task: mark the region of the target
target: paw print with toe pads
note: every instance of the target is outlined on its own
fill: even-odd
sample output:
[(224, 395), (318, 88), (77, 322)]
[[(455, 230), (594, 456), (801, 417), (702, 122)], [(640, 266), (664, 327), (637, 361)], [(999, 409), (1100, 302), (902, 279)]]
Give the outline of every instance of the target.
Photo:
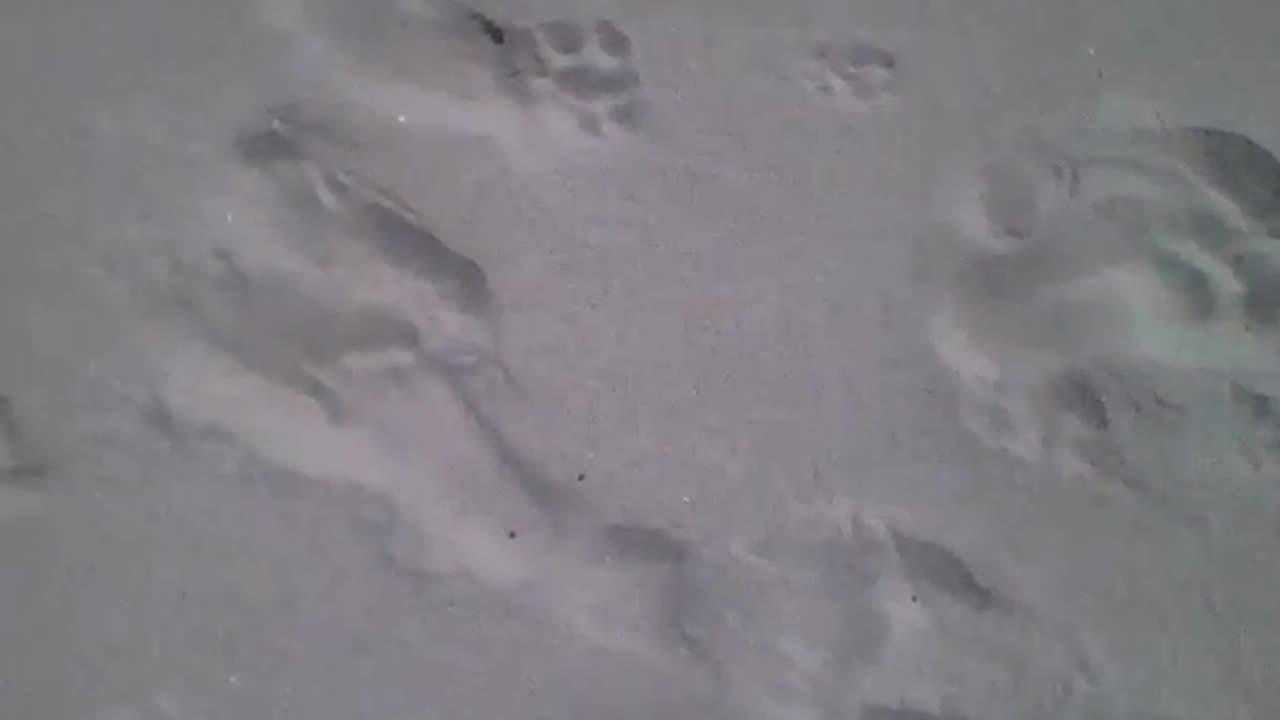
[(613, 129), (633, 130), (640, 114), (640, 75), (633, 63), (633, 41), (613, 20), (601, 19), (589, 25), (570, 20), (553, 19), (513, 31), (507, 50), (507, 71), (512, 88), (525, 103), (553, 105), (572, 113), (580, 129), (594, 136), (604, 136)]
[(1105, 370), (1122, 368), (1178, 372), (1250, 382), (1271, 393), (1280, 387), (1273, 370), (1280, 359), (1280, 253), (1269, 230), (1280, 215), (1280, 160), (1249, 139), (1229, 131), (1175, 126), (1110, 130), (1045, 131), (1034, 139), (1018, 138), (972, 174), (952, 215), (953, 225), (969, 239), (930, 331), (937, 356), (955, 377), (964, 424), (986, 444), (1034, 462), (1054, 458), (1069, 475), (1111, 476), (1148, 494), (1154, 492), (1129, 481), (1123, 467), (1131, 453), (1112, 433), (1144, 432), (1151, 419), (1108, 404), (1107, 398), (1124, 398), (1126, 381)]
[(862, 40), (820, 42), (811, 52), (805, 78), (806, 85), (815, 93), (845, 111), (860, 112), (895, 104), (899, 61), (895, 53), (878, 45)]

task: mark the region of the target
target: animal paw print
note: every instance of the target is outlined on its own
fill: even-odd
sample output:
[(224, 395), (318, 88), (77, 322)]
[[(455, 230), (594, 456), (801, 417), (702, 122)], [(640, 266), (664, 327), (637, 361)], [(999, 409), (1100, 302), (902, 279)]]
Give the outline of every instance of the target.
[(859, 40), (840, 42), (824, 42), (814, 48), (809, 58), (809, 68), (806, 74), (806, 83), (812, 91), (846, 111), (859, 112), (893, 104), (896, 99), (896, 92), (898, 59), (894, 53), (880, 46)]
[(847, 696), (850, 686), (881, 663), (896, 629), (890, 592), (896, 573), (893, 561), (894, 548), (872, 517), (849, 517), (844, 528), (825, 529), (814, 537), (773, 532), (746, 543), (735, 543), (729, 551), (697, 554), (681, 567), (672, 598), (678, 632), (689, 655), (710, 667), (725, 693), (755, 718), (848, 717)]
[(603, 136), (612, 129), (632, 130), (636, 127), (641, 111), (640, 76), (633, 64), (633, 41), (612, 20), (602, 19), (589, 26), (569, 20), (548, 20), (533, 26), (513, 29), (506, 39), (506, 72), (509, 86), (521, 100), (530, 103), (556, 105), (571, 112), (581, 130), (595, 136)]

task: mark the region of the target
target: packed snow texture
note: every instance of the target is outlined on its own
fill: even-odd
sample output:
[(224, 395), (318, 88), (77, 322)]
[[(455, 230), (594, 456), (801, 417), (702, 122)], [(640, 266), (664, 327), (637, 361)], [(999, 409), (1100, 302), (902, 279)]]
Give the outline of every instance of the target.
[(4, 337), (24, 339), (0, 367), (0, 555), (24, 580), (0, 586), (0, 638), (31, 651), (0, 660), (0, 717), (191, 720), (219, 717), (718, 717), (766, 720), (1173, 720), (1276, 717), (1277, 605), (1280, 407), (1280, 163), (1245, 114), (1220, 97), (1197, 104), (1163, 80), (1170, 108), (1103, 85), (1102, 50), (1142, 68), (1127, 44), (1080, 45), (1112, 25), (1064, 8), (1042, 15), (996, 0), (971, 11), (818, 2), (796, 17), (769, 3), (577, 7), (569, 0), (484, 8), (443, 0), (245, 0), (228, 8), (134, 0), (135, 24), (76, 10), (57, 27), (34, 9), (4, 10), (43, 32), (96, 32), (101, 45), (65, 62), (12, 21), (0, 25), (0, 66), (48, 64), (49, 79), (15, 89), (12, 226), (44, 241), (12, 245)]

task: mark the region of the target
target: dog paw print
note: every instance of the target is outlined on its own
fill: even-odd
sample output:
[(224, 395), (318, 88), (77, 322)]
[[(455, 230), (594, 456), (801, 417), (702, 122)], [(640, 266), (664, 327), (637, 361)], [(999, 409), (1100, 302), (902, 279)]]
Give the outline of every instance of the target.
[(860, 112), (893, 104), (896, 99), (896, 89), (899, 63), (896, 54), (880, 46), (860, 40), (842, 42), (825, 42), (815, 46), (810, 55), (806, 83), (814, 93), (846, 111)]
[(633, 43), (631, 37), (611, 20), (601, 19), (589, 25), (567, 20), (548, 20), (529, 27), (513, 29), (506, 39), (506, 71), (509, 87), (525, 102), (558, 106), (572, 113), (582, 131), (602, 137), (612, 129), (632, 130), (636, 127), (641, 114), (640, 76), (633, 63)]

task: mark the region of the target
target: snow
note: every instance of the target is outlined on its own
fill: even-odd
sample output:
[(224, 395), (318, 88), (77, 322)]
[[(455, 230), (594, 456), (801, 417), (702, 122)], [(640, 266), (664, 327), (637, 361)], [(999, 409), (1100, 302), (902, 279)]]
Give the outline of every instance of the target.
[[(466, 6), (431, 0), (245, 0), (222, 4), (130, 0), (71, 8), (19, 1), (0, 12), (6, 235), (0, 320), (0, 568), (0, 717), (22, 719), (669, 717), (901, 720), (1276, 718), (1280, 713), (1280, 593), (1280, 412), (1274, 408), (1280, 352), (1269, 316), (1278, 126), (1263, 80), (1280, 70), (1272, 36), (1280, 12), (1249, 3), (832, 2), (640, 3), (558, 0)], [(236, 138), (268, 127), (289, 106), (302, 113), (284, 162), (237, 154)]]

